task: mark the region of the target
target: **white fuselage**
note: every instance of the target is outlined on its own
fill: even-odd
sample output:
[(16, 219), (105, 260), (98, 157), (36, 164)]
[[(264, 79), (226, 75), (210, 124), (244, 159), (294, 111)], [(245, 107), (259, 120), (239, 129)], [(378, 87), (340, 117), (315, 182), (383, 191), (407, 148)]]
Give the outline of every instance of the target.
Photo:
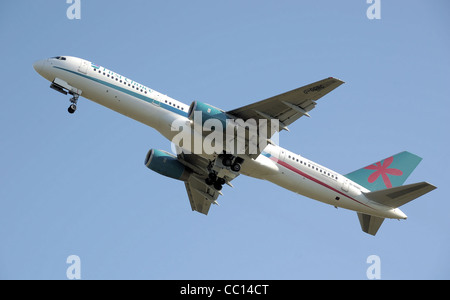
[[(154, 128), (170, 141), (178, 132), (173, 130), (171, 125), (178, 119), (189, 123), (188, 114), (189, 106), (105, 68), (95, 65), (88, 61), (78, 58), (65, 56), (63, 60), (53, 58), (39, 61), (34, 64), (34, 68), (43, 77), (52, 82), (57, 78), (78, 89), (81, 95), (88, 99)], [(291, 191), (328, 204), (375, 216), (386, 218), (405, 219), (406, 215), (397, 208), (388, 207), (369, 200), (364, 195), (368, 190), (340, 174), (280, 147), (276, 145), (269, 144), (259, 156), (255, 159), (247, 157), (242, 165), (241, 174), (269, 181)], [(205, 158), (212, 158), (206, 154)]]

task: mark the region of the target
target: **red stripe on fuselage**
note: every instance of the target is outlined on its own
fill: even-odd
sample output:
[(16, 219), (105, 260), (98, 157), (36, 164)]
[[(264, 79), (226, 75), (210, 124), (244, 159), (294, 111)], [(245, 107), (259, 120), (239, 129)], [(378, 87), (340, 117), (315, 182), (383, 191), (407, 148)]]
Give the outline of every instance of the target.
[(344, 196), (360, 204), (370, 208), (373, 209), (373, 208), (349, 196), (319, 180), (309, 175), (290, 165), (283, 161), (279, 160), (273, 156), (271, 156), (270, 159), (284, 167), (310, 180), (327, 188)]

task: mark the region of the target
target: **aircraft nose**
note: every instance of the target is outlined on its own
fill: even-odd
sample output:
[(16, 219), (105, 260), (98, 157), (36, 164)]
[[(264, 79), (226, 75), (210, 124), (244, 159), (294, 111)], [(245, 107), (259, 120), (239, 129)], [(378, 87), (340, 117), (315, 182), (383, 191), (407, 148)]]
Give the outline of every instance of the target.
[(37, 73), (42, 74), (44, 67), (44, 61), (42, 60), (40, 60), (33, 63), (33, 67), (36, 71)]

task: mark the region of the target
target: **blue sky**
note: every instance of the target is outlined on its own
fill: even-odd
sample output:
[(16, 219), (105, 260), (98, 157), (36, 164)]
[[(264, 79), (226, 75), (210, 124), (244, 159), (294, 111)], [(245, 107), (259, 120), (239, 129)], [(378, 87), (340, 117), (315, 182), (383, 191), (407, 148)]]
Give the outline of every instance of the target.
[[(450, 202), (448, 198), (450, 61), (450, 3), (444, 0), (424, 1), (381, 1), (381, 20), (369, 20), (366, 15), (368, 5), (365, 0), (345, 1), (117, 1), (81, 1), (81, 20), (69, 20), (66, 15), (67, 5), (64, 1), (1, 1), (0, 18), (2, 108), (0, 112), (0, 279), (65, 279), (68, 255), (79, 255), (82, 279), (366, 279), (367, 257), (375, 254), (381, 258), (381, 279), (450, 279)], [(386, 220), (375, 238), (362, 232), (355, 212), (334, 208), (293, 193), (267, 182), (241, 176), (233, 182), (235, 189), (225, 187), (219, 205), (212, 207), (207, 217), (191, 211), (184, 184), (161, 176), (147, 169), (142, 162), (149, 148), (169, 150), (171, 144), (153, 129), (82, 98), (74, 115), (67, 114), (68, 98), (48, 88), (49, 84), (31, 68), (34, 61), (56, 55), (72, 55), (90, 60), (188, 104), (198, 100), (229, 110), (332, 76), (343, 79), (346, 83), (322, 99), (309, 118), (302, 118), (279, 136), (282, 146), (343, 174), (407, 149), (424, 159), (406, 183), (428, 181), (439, 188), (401, 208), (409, 216), (407, 221)]]

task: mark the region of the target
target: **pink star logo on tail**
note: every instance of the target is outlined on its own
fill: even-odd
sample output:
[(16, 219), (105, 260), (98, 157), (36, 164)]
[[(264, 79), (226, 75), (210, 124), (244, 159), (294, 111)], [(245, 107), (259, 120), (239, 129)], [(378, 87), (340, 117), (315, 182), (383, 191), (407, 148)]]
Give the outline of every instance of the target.
[(374, 165), (369, 165), (363, 169), (374, 170), (376, 171), (368, 177), (368, 182), (371, 183), (375, 182), (379, 177), (381, 175), (382, 178), (384, 183), (387, 188), (392, 188), (392, 184), (387, 174), (393, 175), (396, 176), (400, 176), (404, 174), (401, 170), (393, 168), (387, 168), (392, 164), (393, 160), (393, 157), (388, 157), (390, 158), (385, 159), (383, 163), (379, 162), (378, 162)]

